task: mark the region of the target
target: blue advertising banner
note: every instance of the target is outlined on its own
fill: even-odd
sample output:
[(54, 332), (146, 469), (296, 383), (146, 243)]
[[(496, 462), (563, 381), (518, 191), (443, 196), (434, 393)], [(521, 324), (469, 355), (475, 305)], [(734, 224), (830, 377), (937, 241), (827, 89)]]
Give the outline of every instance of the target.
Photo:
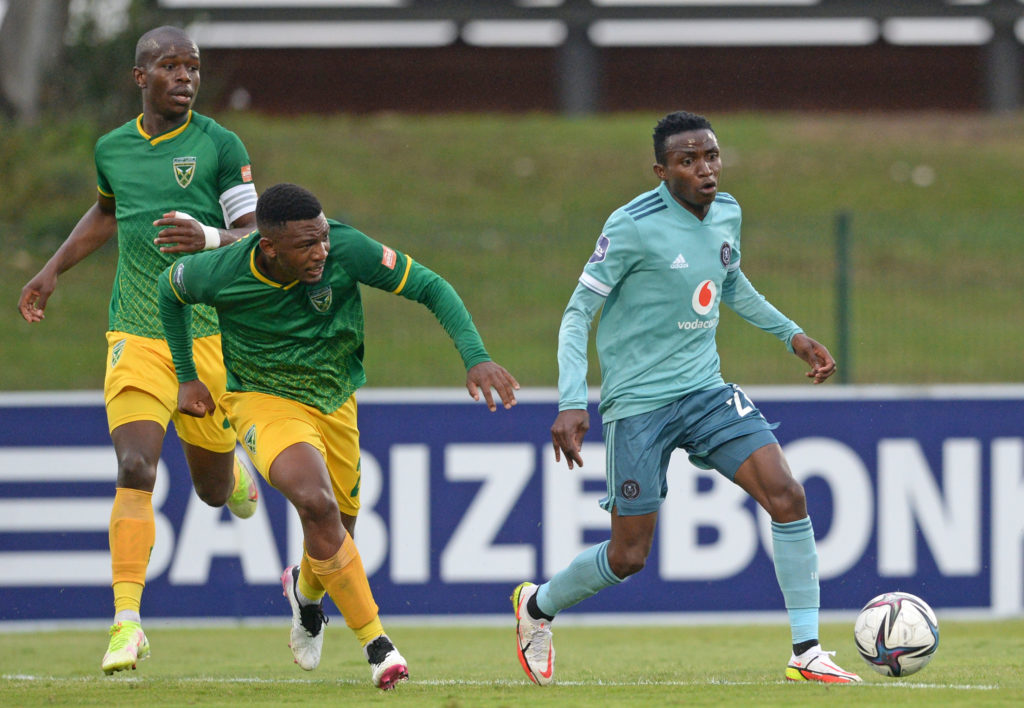
[[(818, 542), (823, 610), (855, 610), (881, 591), (902, 590), (922, 596), (935, 608), (970, 609), (993, 615), (1024, 615), (1024, 387), (889, 388), (832, 386), (812, 389), (752, 388), (746, 391), (772, 422), (795, 476), (804, 484)], [(524, 391), (516, 408), (492, 414), (459, 390), (365, 390), (359, 396), (362, 460), (362, 508), (355, 536), (377, 601), (384, 616), (504, 615), (511, 589), (522, 580), (546, 580), (581, 550), (608, 537), (608, 519), (597, 503), (604, 494), (604, 448), (595, 404), (580, 470), (554, 461), (548, 430), (557, 410), (553, 391)], [(112, 608), (107, 530), (116, 470), (100, 394), (0, 394), (0, 620), (110, 619)], [(154, 496), (157, 532), (144, 599), (146, 617), (262, 617), (288, 612), (278, 583), (283, 567), (299, 561), (302, 539), (296, 515), (263, 479), (260, 510), (247, 521), (204, 505), (192, 491), (181, 448), (172, 430), (167, 436)], [(645, 571), (583, 603), (578, 610), (589, 613), (777, 611), (783, 607), (770, 558), (771, 542), (767, 517), (742, 491), (716, 473), (696, 469), (680, 451), (669, 466), (669, 496), (661, 511), (654, 547)]]

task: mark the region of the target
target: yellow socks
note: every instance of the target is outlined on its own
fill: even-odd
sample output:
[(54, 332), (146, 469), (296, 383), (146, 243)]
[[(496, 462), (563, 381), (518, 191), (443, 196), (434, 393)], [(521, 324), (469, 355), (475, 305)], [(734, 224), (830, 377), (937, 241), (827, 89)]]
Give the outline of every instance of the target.
[(113, 587), (115, 614), (125, 611), (133, 611), (136, 613), (140, 613), (141, 599), (144, 586), (145, 585), (133, 582), (114, 582)]
[(115, 600), (115, 612), (123, 610), (139, 610), (146, 572), (155, 537), (155, 525), (151, 493), (127, 488), (117, 488), (111, 513), (109, 531), (109, 543), (111, 552), (112, 578)]
[(337, 553), (329, 559), (319, 560), (304, 555), (303, 565), (307, 557), (311, 569), (343, 615), (348, 626), (355, 632), (363, 645), (362, 630), (376, 622), (379, 626), (378, 609), (373, 597), (358, 550), (350, 535), (346, 535)]
[(378, 616), (362, 627), (353, 630), (361, 646), (364, 647), (378, 637), (385, 634), (382, 624)]
[(297, 585), (297, 589), (302, 597), (316, 603), (322, 598), (325, 593), (325, 589), (311, 567), (308, 555), (304, 552), (300, 564), (300, 574)]

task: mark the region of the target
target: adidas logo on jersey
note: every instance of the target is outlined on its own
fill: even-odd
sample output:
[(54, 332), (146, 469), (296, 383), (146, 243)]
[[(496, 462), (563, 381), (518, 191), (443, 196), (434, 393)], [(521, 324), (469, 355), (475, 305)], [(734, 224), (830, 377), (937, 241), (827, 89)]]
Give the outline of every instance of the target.
[(688, 268), (689, 266), (686, 260), (682, 254), (679, 254), (672, 263), (670, 267), (671, 269), (675, 269)]

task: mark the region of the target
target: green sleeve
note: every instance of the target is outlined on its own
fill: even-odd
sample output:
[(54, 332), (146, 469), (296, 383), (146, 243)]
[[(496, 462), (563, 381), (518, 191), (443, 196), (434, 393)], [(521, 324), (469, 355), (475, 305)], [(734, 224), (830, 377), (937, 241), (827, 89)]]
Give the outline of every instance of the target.
[(192, 354), (191, 305), (194, 301), (189, 296), (185, 283), (186, 264), (190, 259), (182, 258), (164, 270), (158, 280), (158, 301), (161, 321), (172, 357), (179, 383), (195, 380), (198, 376)]
[[(240, 138), (233, 132), (225, 130), (225, 138), (221, 144), (219, 155), (218, 188), (221, 194), (231, 188), (251, 181), (251, 175), (250, 158)], [(245, 171), (248, 167), (249, 171), (247, 180)]]
[(94, 162), (97, 174), (97, 190), (106, 197), (117, 196), (113, 194), (113, 189), (107, 177), (104, 173), (100, 157), (100, 149), (101, 143), (99, 140), (94, 150)]

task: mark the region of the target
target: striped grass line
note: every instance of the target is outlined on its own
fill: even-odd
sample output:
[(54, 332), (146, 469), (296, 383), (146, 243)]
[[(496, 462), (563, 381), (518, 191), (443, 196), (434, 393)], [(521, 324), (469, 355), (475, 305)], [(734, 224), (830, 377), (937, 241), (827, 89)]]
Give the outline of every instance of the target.
[[(299, 684), (364, 685), (366, 681), (350, 679), (275, 679), (240, 677), (233, 678), (211, 677), (190, 677), (155, 679), (131, 677), (109, 678), (96, 676), (74, 678), (16, 674), (11, 675), (0, 675), (3, 681), (78, 683), (111, 680), (126, 682), (145, 682), (168, 681), (183, 683), (236, 684)], [(649, 680), (627, 681), (558, 681), (555, 686), (574, 687), (594, 686), (605, 687), (652, 686), (672, 687), (789, 685), (789, 681), (770, 681), (766, 682), (738, 681), (711, 678), (703, 681), (661, 681)], [(861, 683), (856, 690), (875, 688), (898, 690), (945, 690), (984, 691), (999, 690), (999, 685), (972, 684), (905, 683), (893, 681), (882, 683)], [(416, 685), (443, 687), (471, 686), (478, 687), (512, 687), (529, 685), (521, 681), (498, 680), (429, 679), (411, 681)]]

